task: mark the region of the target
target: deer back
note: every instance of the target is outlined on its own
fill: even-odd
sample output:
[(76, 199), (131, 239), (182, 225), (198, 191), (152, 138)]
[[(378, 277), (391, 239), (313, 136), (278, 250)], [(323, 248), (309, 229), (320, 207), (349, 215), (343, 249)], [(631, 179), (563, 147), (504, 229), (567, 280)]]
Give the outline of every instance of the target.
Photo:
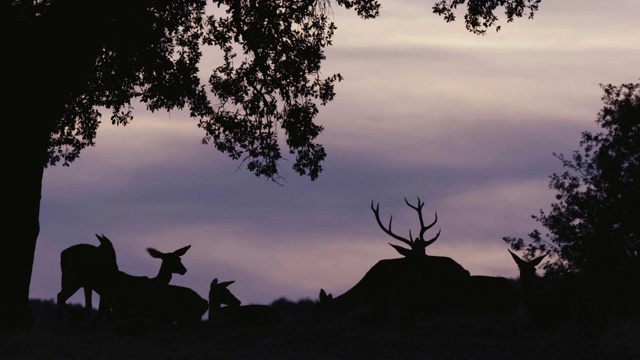
[(381, 260), (369, 270), (361, 280), (348, 291), (334, 299), (322, 299), (314, 311), (314, 318), (334, 318), (345, 314), (361, 305), (383, 306), (388, 305), (398, 305), (404, 308), (424, 313), (437, 312), (455, 305), (462, 301), (469, 276), (469, 272), (456, 262), (448, 257), (430, 256), (420, 256)]
[(504, 312), (509, 313), (513, 312), (520, 306), (521, 300), (521, 294), (520, 290), (513, 281), (503, 277), (484, 276), (480, 275), (475, 275), (470, 277), (465, 298), (466, 308), (473, 311), (490, 312)]
[(152, 283), (141, 288), (133, 289), (129, 289), (126, 296), (115, 296), (113, 300), (114, 313), (117, 319), (121, 320), (131, 318), (145, 318), (160, 323), (169, 323), (173, 322), (184, 323), (192, 323), (199, 322), (208, 308), (208, 302), (192, 289), (180, 286), (155, 284)]

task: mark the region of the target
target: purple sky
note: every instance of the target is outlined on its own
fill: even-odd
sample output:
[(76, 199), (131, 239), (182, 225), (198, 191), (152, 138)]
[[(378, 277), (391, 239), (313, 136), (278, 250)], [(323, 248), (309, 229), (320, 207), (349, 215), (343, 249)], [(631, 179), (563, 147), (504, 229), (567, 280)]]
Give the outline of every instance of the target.
[[(319, 139), (329, 153), (319, 180), (312, 182), (293, 173), (290, 162), (281, 163), (285, 186), (257, 178), (211, 146), (199, 143), (204, 134), (188, 116), (180, 111), (152, 113), (137, 105), (134, 122), (125, 128), (112, 126), (107, 116), (98, 131), (96, 147), (87, 149), (70, 168), (56, 167), (45, 170), (38, 242), (31, 288), (32, 298), (54, 298), (60, 287), (59, 253), (77, 243), (99, 244), (94, 233), (104, 234), (114, 242), (120, 269), (134, 275), (154, 276), (161, 264), (146, 253), (147, 246), (168, 252), (189, 244), (193, 246), (183, 258), (188, 274), (174, 277), (173, 283), (190, 287), (206, 297), (211, 279), (236, 280), (231, 289), (245, 303), (268, 303), (280, 297), (316, 299), (321, 287), (337, 295), (352, 287), (379, 259), (399, 257), (387, 242), (398, 243), (379, 230), (369, 206), (371, 201), (379, 202), (382, 221), (394, 214), (394, 231), (404, 236), (419, 229), (416, 213), (405, 205), (403, 196), (415, 203), (417, 195), (426, 202), (424, 213), (427, 222), (437, 210), (439, 221), (427, 237), (442, 229), (440, 239), (427, 249), (430, 254), (452, 257), (473, 274), (518, 276), (502, 236), (524, 236), (538, 225), (529, 216), (549, 207), (554, 195), (548, 188), (548, 176), (563, 169), (551, 152), (568, 154), (577, 148), (581, 131), (595, 129), (594, 121), (602, 105), (600, 83), (638, 82), (640, 61), (640, 1), (583, 0), (577, 7), (574, 2), (544, 0), (534, 20), (519, 19), (482, 38), (468, 33), (460, 21), (448, 25), (431, 13), (429, 1), (384, 1), (379, 19), (364, 21), (341, 7), (334, 16), (338, 29), (323, 70), (326, 76), (339, 71), (346, 79), (336, 86), (337, 99), (321, 110), (318, 120), (326, 129)], [(207, 51), (201, 68), (204, 79), (219, 60), (218, 52)], [(83, 303), (80, 291), (70, 301)]]

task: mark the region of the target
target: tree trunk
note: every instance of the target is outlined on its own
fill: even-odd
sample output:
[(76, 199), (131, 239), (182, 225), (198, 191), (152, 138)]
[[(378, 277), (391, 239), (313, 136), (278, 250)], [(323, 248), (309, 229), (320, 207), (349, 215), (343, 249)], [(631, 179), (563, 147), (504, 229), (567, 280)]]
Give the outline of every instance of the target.
[(10, 229), (5, 240), (4, 249), (6, 255), (5, 266), (10, 264), (11, 268), (5, 270), (5, 289), (0, 307), (0, 327), (7, 329), (29, 329), (33, 324), (33, 317), (29, 306), (28, 297), (36, 242), (39, 232), (39, 215), (43, 172), (47, 157), (47, 150), (52, 120), (51, 114), (43, 110), (49, 108), (47, 101), (40, 102), (42, 88), (38, 86), (38, 73), (33, 71), (30, 61), (22, 54), (14, 52), (7, 57), (3, 69), (3, 109), (5, 116), (2, 134), (4, 151), (8, 156), (9, 168), (5, 176), (9, 180), (5, 189), (5, 209), (10, 214), (5, 228)]
[(5, 174), (6, 183), (4, 201), (5, 213), (9, 213), (3, 249), (6, 256), (3, 262), (5, 279), (0, 304), (0, 330), (25, 330), (33, 327), (34, 321), (29, 302), (29, 291), (36, 243), (39, 232), (39, 215), (43, 174), (48, 158), (48, 145), (55, 122), (61, 117), (68, 96), (60, 82), (65, 73), (56, 67), (60, 60), (51, 60), (59, 55), (50, 51), (52, 46), (44, 45), (28, 26), (13, 26), (9, 32), (5, 32), (4, 46), (6, 50), (1, 67), (3, 125), (2, 136), (3, 153), (9, 166)]

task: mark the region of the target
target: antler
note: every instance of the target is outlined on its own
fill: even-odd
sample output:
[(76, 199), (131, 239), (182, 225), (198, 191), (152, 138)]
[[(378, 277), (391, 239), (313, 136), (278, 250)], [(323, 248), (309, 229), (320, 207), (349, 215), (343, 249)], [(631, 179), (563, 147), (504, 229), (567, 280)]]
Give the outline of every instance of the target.
[(439, 230), (435, 237), (428, 240), (423, 239), (426, 231), (434, 226), (437, 221), (437, 212), (434, 221), (430, 224), (426, 226), (424, 224), (424, 219), (422, 213), (422, 209), (425, 203), (421, 201), (418, 196), (418, 202), (417, 206), (411, 205), (405, 197), (405, 203), (410, 207), (418, 212), (421, 228), (419, 236), (413, 240), (411, 229), (409, 232), (409, 239), (404, 238), (393, 233), (391, 229), (392, 225), (392, 215), (390, 218), (388, 228), (385, 228), (380, 219), (379, 212), (379, 203), (374, 208), (372, 200), (371, 204), (371, 208), (380, 227), (385, 233), (398, 240), (410, 246), (410, 250), (393, 244), (389, 244), (398, 252), (405, 257), (418, 255), (422, 256), (426, 255), (425, 250), (427, 246), (428, 246), (437, 240), (440, 234), (441, 230)]
[[(419, 197), (417, 197), (418, 205), (414, 206), (408, 202), (406, 198), (404, 198), (406, 204), (410, 207), (418, 212), (421, 229), (419, 237), (414, 240), (414, 243), (419, 242), (424, 243), (424, 247), (428, 246), (437, 240), (440, 235), (441, 231), (440, 229), (435, 237), (434, 237), (429, 240), (424, 240), (424, 233), (435, 225), (438, 220), (437, 215), (437, 211), (435, 214), (435, 218), (433, 222), (425, 227), (422, 212), (422, 208), (425, 203), (421, 201)], [(411, 237), (411, 230), (410, 235)]]

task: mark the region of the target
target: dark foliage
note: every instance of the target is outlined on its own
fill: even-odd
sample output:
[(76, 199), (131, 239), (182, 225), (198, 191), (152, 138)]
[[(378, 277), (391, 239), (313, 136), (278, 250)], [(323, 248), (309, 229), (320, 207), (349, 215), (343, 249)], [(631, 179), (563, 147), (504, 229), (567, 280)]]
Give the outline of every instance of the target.
[(540, 253), (548, 253), (556, 259), (543, 265), (547, 276), (557, 277), (573, 273), (584, 275), (585, 293), (597, 298), (595, 306), (612, 310), (621, 305), (627, 311), (637, 299), (637, 281), (628, 281), (640, 275), (640, 149), (640, 84), (629, 83), (618, 86), (608, 85), (602, 86), (604, 106), (599, 113), (596, 122), (603, 130), (597, 133), (583, 132), (580, 144), (582, 149), (574, 152), (570, 158), (555, 154), (567, 170), (563, 174), (551, 174), (550, 188), (556, 191), (556, 203), (552, 203), (550, 212), (541, 211), (532, 217), (549, 231), (546, 235), (535, 229), (526, 241), (522, 238), (504, 237), (513, 250), (524, 250), (528, 259)]
[(547, 213), (541, 210), (539, 214), (532, 217), (550, 231), (544, 236), (538, 231), (531, 232), (529, 241), (519, 238), (506, 237), (505, 241), (515, 250), (525, 250), (530, 258), (537, 253), (550, 252), (560, 260), (546, 265), (546, 270), (560, 273), (584, 270), (589, 261), (637, 258), (640, 254), (640, 187), (638, 183), (640, 176), (640, 84), (624, 84), (618, 87), (611, 85), (602, 86), (604, 93), (603, 100), (605, 105), (598, 115), (597, 123), (605, 130), (597, 133), (583, 132), (580, 144), (582, 150), (575, 151), (570, 159), (561, 154), (554, 154), (568, 170), (563, 173), (551, 175), (550, 188), (556, 191), (557, 202), (552, 204), (551, 211)]
[[(110, 110), (112, 124), (127, 125), (133, 118), (133, 101), (140, 101), (151, 111), (187, 108), (206, 134), (202, 143), (210, 142), (233, 159), (242, 159), (255, 175), (271, 178), (278, 177), (278, 163), (282, 158), (277, 128), (283, 129), (289, 152), (297, 157), (292, 167), (300, 174), (316, 179), (322, 169), (320, 164), (326, 155), (323, 146), (314, 142), (323, 127), (314, 122), (319, 105), (325, 105), (335, 97), (334, 83), (343, 79), (339, 73), (323, 77), (320, 70), (325, 48), (331, 45), (336, 26), (331, 19), (332, 9), (330, 0), (213, 1), (216, 14), (205, 13), (206, 0), (112, 2), (98, 1), (48, 0), (44, 1), (14, 1), (5, 6), (5, 17), (9, 25), (2, 31), (17, 45), (52, 47), (49, 53), (76, 55), (72, 68), (80, 75), (71, 87), (63, 89), (64, 112), (55, 122), (50, 137), (48, 163), (68, 165), (77, 158), (83, 148), (94, 145), (102, 107)], [(507, 21), (526, 15), (532, 18), (540, 0), (512, 0), (476, 1), (468, 1), (465, 22), (469, 31), (480, 34), (495, 25), (497, 7), (504, 7)], [(209, 81), (210, 95), (198, 77), (202, 48), (213, 45), (223, 51), (224, 64), (214, 69)], [(364, 19), (379, 16), (380, 3), (374, 0), (335, 0), (336, 5), (355, 10)], [(432, 10), (449, 22), (455, 19), (454, 11), (464, 0), (436, 3)], [(87, 40), (59, 41), (79, 30), (83, 32)], [(30, 31), (10, 31), (11, 27)]]

